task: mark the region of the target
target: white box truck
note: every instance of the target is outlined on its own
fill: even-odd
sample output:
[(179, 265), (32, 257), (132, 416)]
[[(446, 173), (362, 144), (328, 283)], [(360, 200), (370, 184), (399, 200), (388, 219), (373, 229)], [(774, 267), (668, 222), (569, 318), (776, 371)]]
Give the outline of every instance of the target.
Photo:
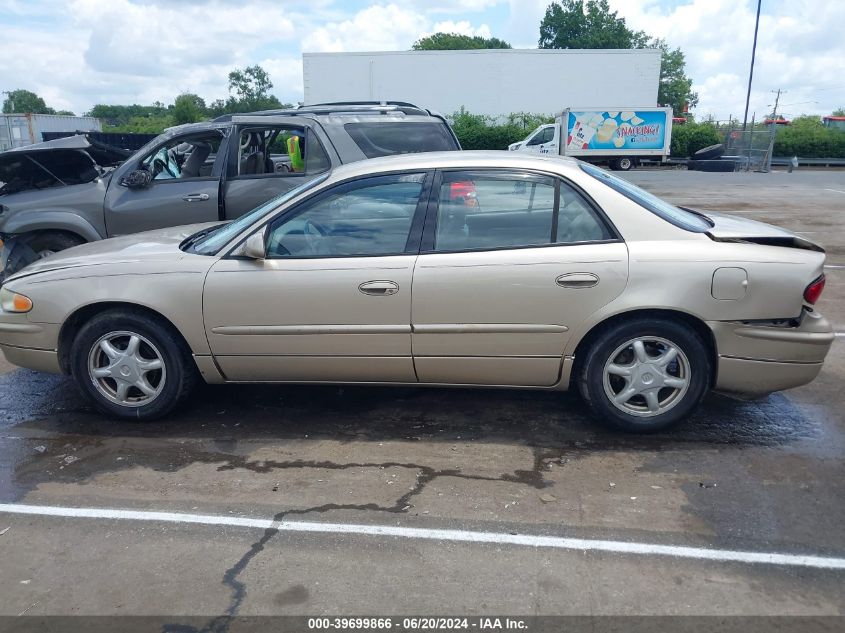
[(304, 97), (305, 104), (344, 101), (372, 101), (395, 100), (419, 104), (448, 116), (464, 107), (469, 113), (503, 117), (511, 113), (531, 112), (551, 114), (568, 105), (579, 105), (587, 109), (596, 109), (610, 103), (623, 103), (630, 107), (649, 107), (657, 104), (662, 53), (657, 49), (488, 49), (482, 50), (309, 53), (302, 54)]
[(634, 167), (641, 158), (657, 159), (664, 162), (670, 154), (673, 113), (670, 107), (610, 109), (583, 109), (569, 108), (560, 113), (553, 124), (541, 125), (522, 141), (510, 145), (508, 149), (512, 151), (523, 151), (571, 156), (592, 162), (608, 162), (611, 169), (626, 171)]

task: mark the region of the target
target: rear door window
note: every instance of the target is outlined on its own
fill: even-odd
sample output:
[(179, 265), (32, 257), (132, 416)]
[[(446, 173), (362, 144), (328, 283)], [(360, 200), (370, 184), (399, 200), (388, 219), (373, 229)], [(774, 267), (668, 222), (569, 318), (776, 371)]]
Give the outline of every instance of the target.
[(479, 171), (444, 171), (440, 188), (436, 229), (434, 235), (434, 251), (482, 250), (564, 244), (587, 243), (612, 239), (613, 235), (586, 199), (573, 186), (550, 176), (519, 172)]
[(458, 150), (457, 144), (443, 122), (386, 122), (361, 122), (344, 124), (344, 128), (367, 158), (373, 158), (396, 154)]
[(310, 130), (280, 126), (260, 127), (251, 126), (238, 129), (238, 157), (233, 163), (237, 171), (231, 176), (255, 176), (274, 175), (281, 176), (306, 173), (318, 173), (330, 168), (330, 161), (320, 142)]

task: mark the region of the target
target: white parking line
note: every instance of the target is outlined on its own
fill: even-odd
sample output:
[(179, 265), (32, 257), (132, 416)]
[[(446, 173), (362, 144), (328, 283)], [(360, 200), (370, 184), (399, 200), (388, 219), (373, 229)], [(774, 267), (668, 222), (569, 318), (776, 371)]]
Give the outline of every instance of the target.
[(0, 513), (95, 519), (109, 519), (241, 527), (261, 529), (275, 528), (279, 531), (392, 537), (423, 540), (498, 544), (583, 551), (611, 552), (624, 554), (666, 556), (702, 560), (815, 568), (822, 569), (845, 570), (845, 558), (797, 554), (727, 550), (633, 542), (474, 531), (335, 523), (274, 521), (270, 519), (99, 508), (81, 508), (14, 504), (0, 504)]
[(845, 194), (845, 191), (836, 189), (826, 188), (824, 189), (827, 191), (829, 191), (838, 193)]

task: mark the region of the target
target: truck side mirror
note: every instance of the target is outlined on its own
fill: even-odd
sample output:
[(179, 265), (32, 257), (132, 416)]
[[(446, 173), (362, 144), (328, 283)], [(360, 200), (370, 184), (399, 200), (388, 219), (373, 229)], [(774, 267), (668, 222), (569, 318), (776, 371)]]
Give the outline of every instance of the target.
[(148, 187), (152, 181), (152, 173), (146, 169), (136, 169), (128, 174), (121, 180), (121, 184), (131, 189), (140, 189)]

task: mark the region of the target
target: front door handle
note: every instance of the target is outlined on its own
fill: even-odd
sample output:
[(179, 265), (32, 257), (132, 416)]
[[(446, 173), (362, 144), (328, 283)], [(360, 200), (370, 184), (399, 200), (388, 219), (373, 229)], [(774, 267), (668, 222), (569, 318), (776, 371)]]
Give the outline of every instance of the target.
[(210, 198), (209, 194), (205, 193), (193, 193), (195, 194), (190, 194), (183, 196), (183, 200), (187, 202), (200, 201), (206, 201)]
[(588, 288), (596, 286), (599, 282), (599, 277), (592, 273), (566, 273), (556, 278), (556, 283), (559, 287), (574, 289)]
[(375, 296), (388, 296), (395, 295), (399, 290), (399, 285), (393, 281), (377, 280), (362, 283), (358, 287), (359, 291), (366, 295)]

